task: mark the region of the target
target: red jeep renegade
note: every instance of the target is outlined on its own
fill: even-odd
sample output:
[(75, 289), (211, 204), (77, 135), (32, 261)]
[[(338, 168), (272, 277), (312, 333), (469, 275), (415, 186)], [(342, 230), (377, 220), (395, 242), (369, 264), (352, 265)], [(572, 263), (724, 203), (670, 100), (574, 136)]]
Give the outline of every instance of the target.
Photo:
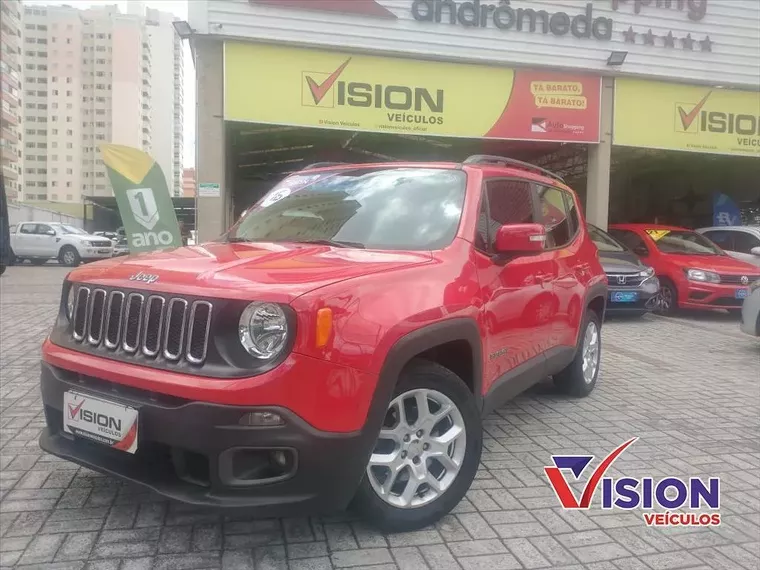
[(247, 509), (251, 514), (268, 516), (341, 509), (352, 501), (369, 520), (384, 529), (407, 530), (429, 525), (457, 505), (474, 479), (481, 455), (481, 417), (548, 375), (565, 393), (586, 397), (596, 385), (600, 359), (600, 331), (606, 304), (606, 279), (573, 192), (557, 176), (531, 165), (498, 157), (477, 156), (460, 163), (394, 163), (353, 165), (317, 164), (284, 179), (215, 243), (97, 262), (72, 271), (64, 284), (57, 323), (43, 347), (41, 385), (47, 424), (39, 445), (52, 454), (144, 486), (169, 498), (198, 505)]

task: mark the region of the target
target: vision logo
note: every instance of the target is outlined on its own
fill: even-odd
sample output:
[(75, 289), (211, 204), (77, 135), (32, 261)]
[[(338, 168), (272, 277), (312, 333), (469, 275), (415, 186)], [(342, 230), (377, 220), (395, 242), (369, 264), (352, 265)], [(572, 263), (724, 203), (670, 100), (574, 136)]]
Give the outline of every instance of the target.
[(709, 91), (698, 103), (676, 103), (675, 110), (675, 131), (680, 133), (697, 134), (699, 131), (699, 117), (702, 110), (713, 91)]
[[(302, 106), (328, 109), (333, 108), (375, 109), (386, 111), (388, 122), (411, 122), (429, 124), (443, 124), (444, 98), (444, 91), (440, 89), (433, 90), (421, 86), (378, 83), (371, 81), (371, 75), (362, 81), (350, 81), (340, 78), (352, 60), (350, 56), (332, 71), (326, 72), (302, 71)], [(343, 126), (359, 126), (355, 124)], [(325, 120), (325, 124), (332, 124)]]
[(303, 72), (303, 81), (302, 104), (305, 106), (334, 108), (335, 104), (335, 98), (333, 86), (350, 62), (352, 58), (349, 58), (333, 71), (328, 73), (312, 72)]
[[(553, 466), (543, 467), (549, 482), (562, 507), (567, 510), (589, 509), (597, 489), (601, 483), (601, 506), (603, 510), (618, 509), (627, 510), (644, 509), (643, 517), (647, 526), (708, 526), (720, 524), (720, 514), (716, 512), (720, 505), (720, 478), (710, 477), (706, 482), (696, 477), (685, 478), (670, 476), (655, 481), (652, 477), (625, 477), (613, 478), (604, 476), (620, 455), (639, 438), (632, 438), (619, 446), (606, 456), (590, 474), (578, 498), (571, 487), (571, 482), (579, 482), (595, 456), (590, 455), (552, 455)], [(678, 509), (685, 509), (689, 512), (670, 512)], [(572, 474), (572, 479), (568, 480), (567, 470)], [(705, 508), (714, 512), (704, 512)]]

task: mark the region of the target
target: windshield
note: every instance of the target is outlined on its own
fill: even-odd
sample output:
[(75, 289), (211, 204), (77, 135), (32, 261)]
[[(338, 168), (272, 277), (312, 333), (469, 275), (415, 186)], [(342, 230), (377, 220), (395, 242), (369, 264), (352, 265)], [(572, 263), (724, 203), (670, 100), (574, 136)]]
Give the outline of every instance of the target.
[(626, 248), (611, 236), (605, 232), (594, 226), (589, 224), (588, 229), (592, 240), (595, 244), (600, 252), (623, 252), (628, 250)]
[(81, 229), (71, 226), (62, 224), (57, 226), (63, 234), (80, 234), (87, 235), (87, 232)]
[(413, 168), (358, 168), (347, 170), (290, 176), (275, 187), (237, 222), (226, 236), (227, 241), (320, 242), (335, 246), (398, 250), (430, 250), (445, 247), (455, 238), (462, 211), (465, 193), (466, 175), (460, 170)]
[(724, 255), (720, 249), (705, 237), (698, 233), (692, 231), (676, 230), (646, 230), (648, 234), (661, 252), (671, 254), (706, 255)]

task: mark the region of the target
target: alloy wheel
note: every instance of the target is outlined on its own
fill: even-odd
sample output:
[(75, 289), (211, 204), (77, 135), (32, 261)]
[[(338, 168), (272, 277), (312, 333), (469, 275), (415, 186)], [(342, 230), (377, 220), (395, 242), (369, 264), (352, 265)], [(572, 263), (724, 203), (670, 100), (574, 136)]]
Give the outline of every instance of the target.
[(463, 416), (452, 400), (440, 392), (429, 389), (414, 389), (397, 396), (390, 404), (374, 450), (367, 466), (367, 476), (373, 489), (383, 501), (394, 507), (406, 509), (419, 507), (430, 503), (445, 493), (455, 480), (462, 466), (466, 449), (466, 431)]
[(600, 353), (599, 348), (599, 329), (594, 321), (589, 322), (584, 335), (583, 348), (583, 362), (582, 366), (584, 381), (588, 384), (592, 383), (596, 375), (599, 364), (599, 357)]
[(71, 251), (65, 251), (63, 255), (63, 259), (65, 264), (70, 265), (74, 263), (75, 259), (74, 253)]
[(663, 312), (667, 312), (671, 309), (673, 302), (673, 294), (671, 290), (668, 286), (662, 286), (660, 293), (660, 307)]

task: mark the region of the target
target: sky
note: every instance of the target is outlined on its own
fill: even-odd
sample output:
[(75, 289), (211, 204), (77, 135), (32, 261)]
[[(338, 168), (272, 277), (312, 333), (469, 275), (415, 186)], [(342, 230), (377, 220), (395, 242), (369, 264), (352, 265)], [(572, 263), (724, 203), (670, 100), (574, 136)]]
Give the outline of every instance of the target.
[[(195, 71), (189, 46), (185, 40), (183, 49), (184, 57), (184, 122), (183, 166), (188, 167), (195, 166)], [(130, 0), (24, 0), (23, 5), (67, 5), (83, 9), (96, 6), (117, 5), (122, 13), (127, 13)], [(183, 20), (187, 20), (188, 14), (187, 0), (142, 0), (147, 7), (171, 13)]]

